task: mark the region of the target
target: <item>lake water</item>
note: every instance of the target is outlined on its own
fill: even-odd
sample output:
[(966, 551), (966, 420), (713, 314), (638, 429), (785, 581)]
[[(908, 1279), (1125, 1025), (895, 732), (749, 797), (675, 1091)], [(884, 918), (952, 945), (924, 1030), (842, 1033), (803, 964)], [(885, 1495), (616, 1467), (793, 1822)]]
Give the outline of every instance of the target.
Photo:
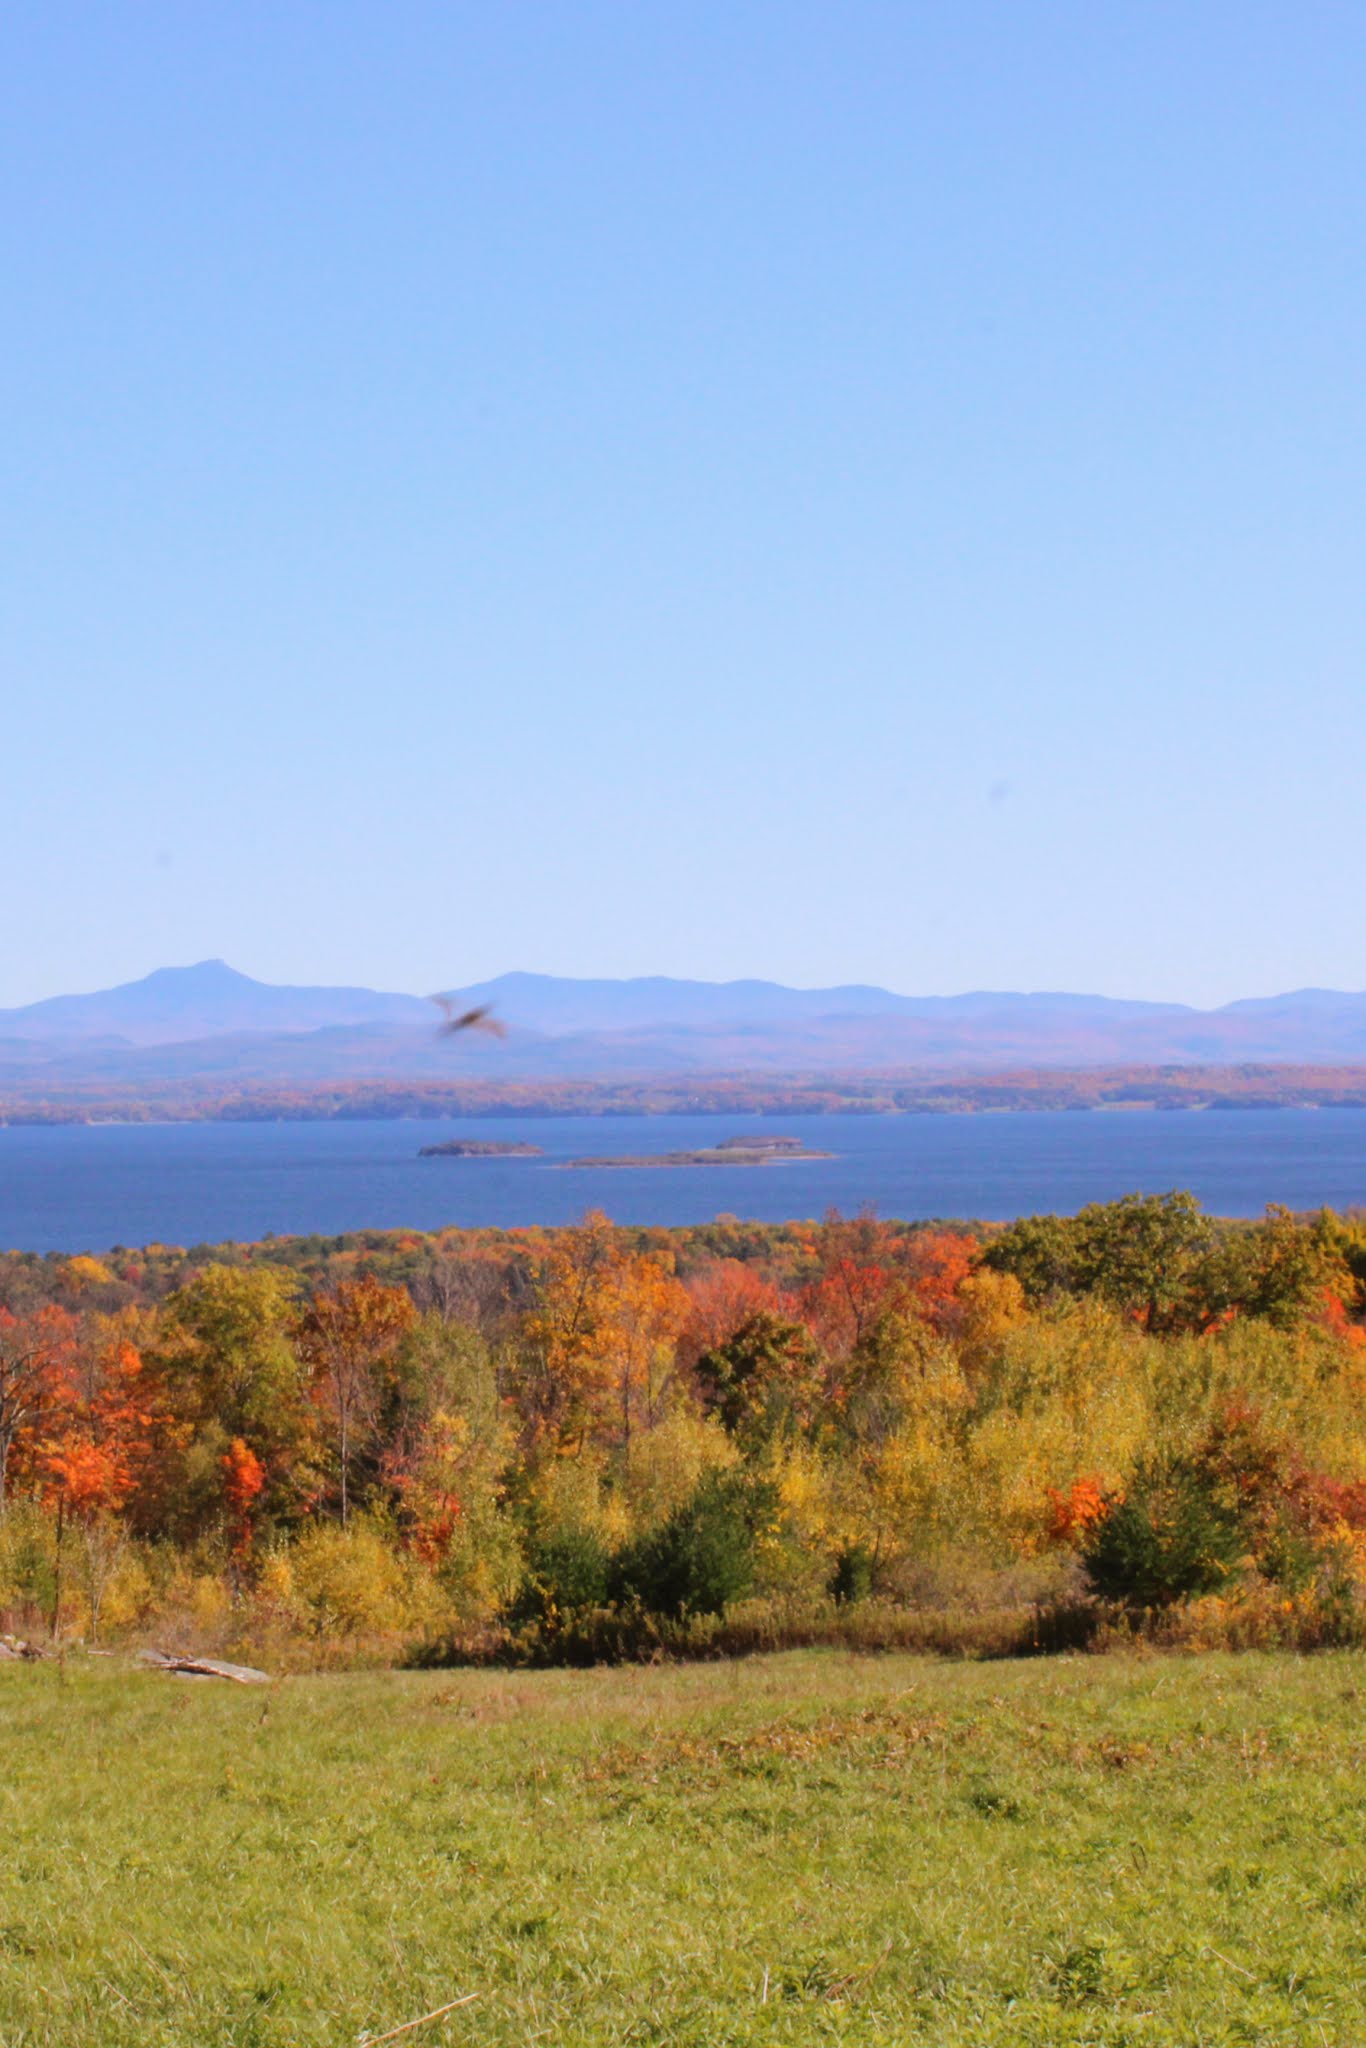
[[(375, 1228), (558, 1224), (598, 1206), (622, 1222), (682, 1225), (725, 1212), (772, 1222), (871, 1205), (883, 1216), (1004, 1218), (1176, 1187), (1191, 1189), (1213, 1213), (1251, 1216), (1273, 1200), (1294, 1208), (1366, 1206), (1366, 1113), (1351, 1110), (1222, 1112), (1030, 1113), (925, 1116), (505, 1118), (473, 1120), (0, 1128), (0, 1247), (42, 1251), (100, 1250), (155, 1241), (178, 1244)], [(694, 1149), (753, 1130), (795, 1136), (836, 1156), (753, 1168), (565, 1169), (556, 1163), (580, 1156)], [(452, 1137), (529, 1141), (544, 1147), (541, 1159), (419, 1159), (419, 1146)]]

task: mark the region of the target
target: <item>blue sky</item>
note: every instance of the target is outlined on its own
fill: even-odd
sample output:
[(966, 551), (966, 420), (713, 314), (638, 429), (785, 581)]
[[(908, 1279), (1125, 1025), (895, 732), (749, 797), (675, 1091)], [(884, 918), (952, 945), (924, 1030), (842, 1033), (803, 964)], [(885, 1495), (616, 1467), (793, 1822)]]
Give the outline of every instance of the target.
[(17, 1002), (216, 953), (265, 978), (427, 988), (523, 969), (877, 981), (911, 992), (1058, 987), (1209, 1002), (1305, 984), (1365, 985), (1366, 617), (1366, 13), (1323, 4), (755, 4), (174, 4), (12, 10), (0, 91), (5, 745), (0, 1001)]

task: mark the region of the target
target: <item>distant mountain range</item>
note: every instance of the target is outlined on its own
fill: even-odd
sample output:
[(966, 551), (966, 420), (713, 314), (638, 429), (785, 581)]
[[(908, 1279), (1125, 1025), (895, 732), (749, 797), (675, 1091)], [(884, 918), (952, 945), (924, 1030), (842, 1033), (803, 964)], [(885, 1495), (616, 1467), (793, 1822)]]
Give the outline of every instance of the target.
[(516, 973), (448, 993), (461, 1008), (491, 1003), (508, 1028), (507, 1039), (437, 1035), (438, 1014), (424, 997), (354, 988), (281, 987), (258, 982), (219, 961), (205, 961), (91, 995), (60, 996), (0, 1013), (0, 1089), (12, 1096), (53, 1100), (104, 1085), (121, 1094), (160, 1087), (304, 1087), (361, 1080), (540, 1080), (732, 1074), (783, 1075), (901, 1071), (978, 1073), (1025, 1067), (1366, 1062), (1366, 994), (1315, 990), (1234, 1002), (1214, 1010), (1059, 993), (973, 993), (947, 997), (909, 997), (865, 985), (801, 991), (762, 981), (711, 983), (669, 979), (585, 980)]

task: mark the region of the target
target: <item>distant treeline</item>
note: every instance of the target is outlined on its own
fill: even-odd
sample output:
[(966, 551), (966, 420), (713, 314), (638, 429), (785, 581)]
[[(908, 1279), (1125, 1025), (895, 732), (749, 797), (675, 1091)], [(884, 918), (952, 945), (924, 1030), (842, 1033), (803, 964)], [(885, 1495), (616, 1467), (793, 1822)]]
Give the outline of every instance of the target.
[(104, 1084), (45, 1097), (34, 1089), (0, 1098), (0, 1124), (66, 1124), (99, 1121), (293, 1121), (515, 1116), (680, 1114), (971, 1113), (1026, 1111), (1226, 1110), (1278, 1107), (1366, 1107), (1366, 1064), (1344, 1067), (1250, 1064), (1237, 1066), (1032, 1069), (986, 1074), (840, 1073), (781, 1079), (740, 1076), (705, 1079), (416, 1082), (376, 1079), (295, 1088), (279, 1087), (232, 1091), (176, 1084), (152, 1094), (110, 1091)]

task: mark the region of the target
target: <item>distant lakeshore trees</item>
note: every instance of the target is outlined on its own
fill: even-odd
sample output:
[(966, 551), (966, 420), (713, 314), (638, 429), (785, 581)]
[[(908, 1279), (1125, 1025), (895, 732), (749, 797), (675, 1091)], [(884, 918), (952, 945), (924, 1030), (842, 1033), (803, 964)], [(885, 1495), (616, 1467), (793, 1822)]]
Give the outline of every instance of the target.
[(200, 1081), (143, 1090), (92, 1083), (59, 1091), (37, 1081), (0, 1090), (0, 1124), (54, 1124), (99, 1121), (208, 1120), (249, 1121), (636, 1114), (790, 1115), (832, 1113), (942, 1114), (1053, 1110), (1229, 1110), (1277, 1107), (1366, 1107), (1366, 1066), (1254, 1065), (1208, 1067), (1034, 1068), (1003, 1072), (844, 1072), (788, 1077), (757, 1074), (594, 1081), (359, 1081), (290, 1087), (264, 1085), (228, 1088)]

